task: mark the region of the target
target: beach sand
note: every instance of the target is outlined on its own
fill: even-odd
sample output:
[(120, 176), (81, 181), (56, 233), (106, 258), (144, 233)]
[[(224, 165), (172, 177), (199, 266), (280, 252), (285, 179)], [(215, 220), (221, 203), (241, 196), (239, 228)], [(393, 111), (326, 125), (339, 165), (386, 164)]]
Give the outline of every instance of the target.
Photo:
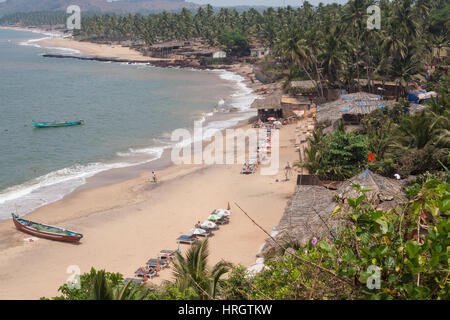
[[(255, 263), (256, 255), (267, 236), (259, 229), (236, 207), (235, 202), (240, 206), (268, 232), (278, 224), (288, 200), (295, 190), (296, 175), (291, 176), (290, 181), (284, 181), (284, 167), (287, 161), (292, 163), (298, 159), (293, 140), (295, 124), (283, 127), (280, 131), (280, 171), (274, 176), (261, 175), (259, 171), (252, 175), (240, 175), (241, 165), (173, 165), (157, 172), (160, 183), (156, 184), (150, 183), (151, 171), (141, 173), (138, 177), (125, 181), (76, 192), (59, 201), (40, 208), (25, 217), (31, 220), (59, 226), (82, 233), (84, 237), (78, 245), (41, 239), (34, 242), (24, 242), (31, 236), (15, 229), (12, 220), (0, 222), (0, 299), (35, 299), (56, 296), (58, 287), (67, 281), (71, 273), (67, 273), (68, 266), (79, 266), (81, 273), (88, 272), (91, 267), (121, 273), (126, 277), (133, 277), (134, 271), (150, 258), (155, 258), (161, 249), (177, 249), (176, 237), (187, 233), (199, 219), (202, 223), (213, 209), (226, 207), (229, 201), (232, 210), (231, 223), (220, 227), (210, 239), (210, 265), (223, 259), (239, 265), (249, 266)], [(157, 284), (172, 278), (172, 270), (164, 269), (152, 282)], [(189, 245), (181, 245), (183, 251)]]
[[(29, 214), (24, 218), (43, 223), (60, 226), (81, 233), (85, 236), (78, 245), (41, 239), (34, 242), (23, 241), (31, 236), (15, 229), (11, 219), (0, 222), (0, 299), (33, 299), (56, 296), (58, 287), (65, 283), (73, 273), (67, 270), (72, 266), (79, 267), (81, 273), (88, 272), (91, 267), (112, 272), (120, 272), (126, 277), (133, 277), (135, 270), (144, 265), (149, 258), (156, 258), (161, 249), (177, 249), (176, 238), (182, 234), (187, 234), (197, 221), (203, 222), (214, 208), (226, 208), (229, 201), (232, 210), (231, 223), (220, 227), (210, 239), (210, 265), (223, 259), (233, 263), (249, 266), (255, 263), (256, 255), (267, 236), (242, 213), (234, 203), (238, 204), (268, 232), (278, 224), (287, 203), (295, 190), (296, 178), (295, 172), (288, 181), (284, 181), (284, 167), (289, 160), (291, 164), (299, 159), (295, 148), (295, 123), (280, 129), (280, 171), (275, 175), (261, 175), (259, 169), (254, 175), (240, 175), (242, 164), (224, 165), (172, 165), (156, 172), (161, 182), (155, 185), (151, 181), (151, 165), (145, 169), (134, 167), (119, 169), (116, 178), (94, 177), (82, 188), (61, 200), (40, 208)], [(150, 60), (137, 52), (128, 48), (87, 43), (55, 37), (40, 42), (42, 46), (69, 48), (79, 50), (84, 54), (134, 60)], [(164, 269), (151, 282), (157, 284), (172, 278), (172, 270)], [(231, 70), (248, 78), (252, 71), (251, 67), (236, 65)], [(272, 88), (252, 81), (245, 81), (254, 90)], [(124, 181), (120, 178), (126, 176), (135, 177)], [(190, 246), (180, 245), (183, 251)], [(115, 181), (109, 184), (106, 180)]]
[(60, 37), (51, 37), (53, 38), (43, 40), (38, 42), (42, 47), (54, 47), (74, 49), (80, 51), (85, 55), (100, 57), (120, 59), (148, 62), (149, 61), (165, 61), (171, 59), (156, 58), (145, 56), (138, 51), (130, 48), (118, 45), (114, 45), (100, 44), (88, 42), (82, 42), (71, 39), (67, 39)]

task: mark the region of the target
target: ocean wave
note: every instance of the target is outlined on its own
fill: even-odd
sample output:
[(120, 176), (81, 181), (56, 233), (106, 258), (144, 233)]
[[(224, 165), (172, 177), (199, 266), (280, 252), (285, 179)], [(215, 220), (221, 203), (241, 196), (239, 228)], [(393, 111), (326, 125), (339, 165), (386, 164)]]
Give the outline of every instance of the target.
[[(233, 117), (223, 120), (215, 120), (205, 121), (209, 118), (214, 116), (214, 112), (207, 112), (202, 115), (201, 120), (204, 124), (202, 136), (195, 136), (190, 140), (184, 140), (178, 143), (170, 141), (171, 135), (167, 132), (161, 134), (161, 139), (153, 139), (153, 146), (142, 148), (130, 148), (125, 152), (116, 152), (120, 160), (114, 163), (104, 163), (98, 162), (85, 165), (75, 165), (68, 168), (57, 170), (19, 185), (9, 188), (0, 193), (0, 220), (8, 218), (12, 211), (22, 216), (42, 206), (59, 200), (71, 193), (80, 186), (86, 183), (86, 179), (106, 170), (137, 165), (150, 162), (160, 158), (166, 148), (181, 147), (202, 140), (210, 139), (217, 132), (235, 126), (241, 121), (248, 119), (256, 113), (251, 109), (251, 105), (258, 96), (254, 94), (252, 89), (247, 87), (242, 76), (226, 70), (210, 70), (218, 73), (223, 80), (234, 82), (235, 90), (227, 101), (227, 105), (238, 110)], [(26, 42), (30, 45), (43, 39), (33, 39)], [(218, 106), (224, 105), (226, 101), (222, 99), (218, 102)], [(138, 63), (135, 65), (146, 65)]]
[(76, 49), (67, 48), (61, 47), (46, 47), (43, 49), (56, 50), (66, 52), (70, 54), (81, 54), (82, 52)]
[(170, 145), (166, 145), (164, 146), (155, 147), (141, 148), (129, 148), (127, 152), (117, 152), (116, 154), (120, 157), (130, 157), (136, 155), (150, 155), (155, 157), (150, 159), (147, 161), (152, 161), (160, 158), (162, 155), (165, 149), (170, 148)]
[(222, 70), (212, 70), (211, 71), (219, 73), (219, 77), (224, 80), (230, 81), (234, 83), (236, 90), (231, 96), (230, 107), (236, 109), (239, 111), (244, 112), (249, 111), (254, 100), (258, 98), (259, 96), (255, 94), (252, 89), (248, 87), (245, 83), (245, 78), (240, 75), (230, 71), (226, 70)]
[(102, 163), (98, 162), (85, 165), (76, 165), (51, 172), (45, 175), (41, 176), (19, 185), (8, 188), (0, 194), (0, 202), (1, 206), (0, 213), (0, 219), (9, 218), (10, 213), (16, 211), (21, 216), (34, 210), (43, 205), (60, 200), (66, 195), (72, 192), (78, 187), (84, 184), (87, 178), (106, 170), (125, 167), (131, 165), (130, 163), (121, 162), (115, 163)]
[(19, 45), (26, 46), (31, 46), (39, 48), (41, 48), (41, 46), (40, 45), (35, 43), (36, 42), (38, 42), (52, 38), (50, 37), (44, 37), (42, 38), (34, 39), (30, 39), (25, 41), (19, 42)]

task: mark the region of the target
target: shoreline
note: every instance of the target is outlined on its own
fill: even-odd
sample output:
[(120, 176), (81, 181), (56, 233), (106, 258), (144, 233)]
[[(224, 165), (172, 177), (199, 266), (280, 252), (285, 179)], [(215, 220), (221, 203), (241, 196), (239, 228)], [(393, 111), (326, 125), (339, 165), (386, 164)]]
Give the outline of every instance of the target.
[[(20, 215), (21, 217), (26, 216), (43, 206), (53, 203), (81, 190), (89, 189), (96, 186), (101, 186), (133, 178), (143, 171), (148, 170), (158, 170), (173, 165), (170, 160), (164, 160), (163, 154), (156, 158), (142, 161), (144, 162), (134, 163), (130, 163), (124, 166), (115, 167), (102, 170), (86, 177), (83, 183), (63, 195), (58, 199), (50, 201), (32, 210)], [(254, 94), (255, 90), (260, 86), (253, 83), (248, 77), (250, 71), (248, 65), (244, 67), (233, 65), (227, 71), (240, 76), (244, 79), (240, 81), (233, 79), (225, 79), (220, 77), (228, 82), (236, 82), (236, 87), (241, 83), (251, 90), (250, 94)], [(242, 118), (239, 112), (231, 112), (221, 115), (215, 112), (216, 116), (220, 115), (223, 121), (227, 121)], [(45, 47), (48, 45), (54, 48), (55, 43), (52, 42), (53, 39), (38, 39), (39, 46)], [(237, 120), (235, 125), (227, 126), (227, 128), (237, 128), (248, 122), (252, 115), (248, 115), (244, 120)], [(75, 47), (80, 45), (85, 46), (86, 44), (69, 39), (67, 43), (77, 43)], [(214, 117), (208, 117), (202, 125), (206, 125), (210, 122), (216, 120)], [(34, 33), (45, 32), (49, 32), (42, 30), (30, 30), (20, 29), (20, 31), (33, 31)], [(166, 146), (162, 153), (164, 153), (171, 150), (173, 146)], [(131, 60), (121, 59), (112, 62), (130, 62)], [(106, 45), (88, 44), (92, 46), (99, 46), (102, 50)], [(66, 56), (73, 58), (80, 58), (84, 60), (85, 56)], [(66, 48), (69, 49), (74, 49), (73, 45)], [(207, 69), (207, 71), (213, 71), (216, 69)], [(18, 28), (5, 28), (10, 29), (18, 30)], [(59, 41), (65, 39), (55, 38)], [(111, 59), (110, 57), (98, 59)], [(222, 68), (217, 68), (217, 70), (225, 70)], [(201, 71), (206, 69), (196, 69)], [(165, 66), (169, 68), (174, 66)], [(4, 220), (10, 220), (9, 217)], [(104, 53), (109, 55), (109, 52)], [(84, 54), (84, 52), (79, 53)]]
[[(71, 275), (66, 272), (68, 267), (75, 265), (81, 269), (81, 273), (88, 272), (91, 267), (112, 272), (120, 272), (126, 277), (133, 277), (133, 272), (162, 249), (176, 249), (176, 238), (182, 234), (189, 234), (189, 230), (199, 220), (203, 221), (213, 209), (224, 207), (230, 202), (233, 213), (230, 224), (220, 228), (210, 240), (211, 254), (209, 263), (213, 264), (223, 259), (247, 267), (254, 264), (258, 250), (265, 241), (266, 236), (234, 206), (234, 201), (248, 211), (267, 231), (278, 224), (288, 200), (295, 191), (295, 179), (284, 181), (283, 167), (286, 161), (293, 162), (299, 157), (292, 146), (295, 124), (281, 128), (280, 145), (280, 170), (276, 176), (263, 176), (258, 172), (250, 176), (240, 175), (241, 164), (221, 165), (177, 165), (164, 163), (170, 148), (160, 158), (142, 165), (107, 170), (86, 179), (86, 183), (61, 199), (43, 206), (27, 214), (27, 219), (67, 228), (85, 234), (79, 246), (42, 239), (30, 243), (24, 240), (31, 236), (16, 230), (10, 219), (0, 221), (0, 279), (2, 283), (0, 290), (0, 299), (36, 299), (43, 296), (50, 297), (57, 295), (57, 289)], [(159, 284), (172, 277), (172, 270), (164, 270), (150, 283)], [(160, 183), (154, 185), (150, 183), (152, 169), (156, 169)], [(39, 272), (39, 277), (23, 277), (31, 267)], [(233, 127), (249, 128), (248, 119), (241, 121)], [(251, 68), (243, 66), (240, 76), (245, 77)], [(247, 77), (244, 84), (251, 86), (251, 82)], [(182, 251), (189, 247), (182, 244)], [(203, 139), (203, 145), (209, 143)]]
[[(278, 224), (288, 200), (295, 191), (295, 178), (285, 182), (282, 169), (274, 176), (264, 176), (258, 172), (249, 176), (240, 174), (241, 165), (203, 165), (173, 165), (156, 172), (160, 181), (157, 185), (150, 183), (151, 172), (142, 172), (136, 178), (79, 191), (51, 204), (42, 207), (27, 215), (28, 219), (64, 227), (82, 233), (84, 237), (79, 245), (75, 245), (42, 239), (29, 243), (23, 240), (30, 236), (17, 230), (10, 221), (0, 221), (0, 277), (2, 284), (0, 299), (34, 299), (44, 296), (49, 297), (57, 295), (57, 288), (65, 282), (68, 276), (66, 269), (72, 265), (79, 266), (82, 273), (89, 271), (90, 267), (121, 273), (126, 277), (133, 277), (133, 272), (162, 249), (176, 249), (176, 238), (182, 234), (189, 234), (189, 230), (199, 220), (203, 221), (212, 210), (231, 204), (232, 215), (230, 224), (221, 227), (210, 240), (211, 254), (209, 263), (213, 264), (223, 259), (248, 267), (254, 264), (258, 251), (267, 237), (234, 205), (235, 201), (245, 210), (264, 228), (269, 231)], [(280, 168), (288, 161), (292, 163), (298, 156), (290, 141), (296, 125), (292, 124), (280, 129)], [(149, 283), (159, 284), (171, 278), (172, 270), (165, 270)], [(30, 266), (39, 271), (39, 277), (31, 279), (22, 276)], [(190, 246), (182, 245), (182, 251)]]

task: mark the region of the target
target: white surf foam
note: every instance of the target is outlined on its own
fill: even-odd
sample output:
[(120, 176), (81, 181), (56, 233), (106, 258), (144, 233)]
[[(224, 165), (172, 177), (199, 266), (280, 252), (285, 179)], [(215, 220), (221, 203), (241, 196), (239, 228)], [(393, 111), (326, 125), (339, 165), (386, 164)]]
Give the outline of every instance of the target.
[(61, 51), (66, 52), (70, 54), (81, 54), (81, 51), (80, 51), (76, 49), (67, 48), (61, 47), (45, 47), (45, 49)]
[[(166, 148), (181, 147), (199, 140), (209, 139), (217, 132), (234, 126), (241, 121), (249, 118), (256, 113), (250, 109), (252, 103), (258, 96), (254, 94), (252, 90), (245, 85), (244, 78), (232, 72), (221, 70), (215, 71), (222, 79), (234, 82), (237, 90), (231, 95), (230, 105), (238, 110), (235, 117), (225, 120), (208, 122), (204, 128), (202, 137), (195, 137), (190, 141), (184, 141), (180, 143), (153, 141), (160, 146), (153, 146), (146, 148), (129, 148), (127, 152), (118, 152), (117, 155), (125, 161), (113, 163), (93, 163), (86, 165), (77, 165), (55, 171), (22, 184), (7, 189), (0, 193), (0, 220), (10, 218), (10, 213), (15, 212), (22, 216), (42, 206), (59, 200), (71, 193), (80, 186), (86, 183), (86, 179), (104, 171), (116, 168), (121, 168), (150, 162), (160, 158)], [(209, 117), (213, 116), (213, 111), (202, 115), (203, 122)], [(26, 42), (30, 45), (43, 39), (32, 39)], [(135, 156), (139, 156), (137, 161), (132, 161)], [(226, 102), (222, 100), (217, 103), (221, 105)], [(163, 139), (169, 138), (167, 132)]]

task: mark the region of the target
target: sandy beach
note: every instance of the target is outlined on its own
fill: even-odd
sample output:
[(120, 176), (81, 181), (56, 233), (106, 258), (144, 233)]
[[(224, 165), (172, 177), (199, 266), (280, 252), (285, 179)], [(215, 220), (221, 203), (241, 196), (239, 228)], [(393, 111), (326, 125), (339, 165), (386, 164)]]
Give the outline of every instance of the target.
[[(59, 226), (82, 233), (84, 237), (78, 245), (41, 239), (34, 242), (23, 241), (31, 236), (16, 230), (11, 219), (0, 222), (0, 299), (36, 299), (58, 295), (57, 289), (72, 275), (66, 271), (71, 266), (78, 266), (82, 274), (92, 268), (122, 273), (126, 277), (133, 277), (136, 269), (144, 265), (149, 258), (155, 258), (161, 249), (177, 249), (176, 237), (188, 233), (197, 221), (204, 221), (213, 209), (224, 208), (230, 203), (232, 212), (231, 222), (217, 230), (210, 239), (210, 263), (213, 264), (223, 259), (233, 263), (249, 266), (255, 263), (256, 255), (267, 236), (242, 213), (234, 203), (238, 204), (268, 232), (278, 224), (287, 202), (295, 190), (295, 175), (285, 182), (283, 169), (287, 162), (293, 163), (299, 158), (295, 148), (295, 124), (290, 124), (280, 129), (280, 169), (276, 175), (261, 175), (259, 171), (252, 175), (240, 175), (242, 164), (222, 165), (172, 165), (156, 172), (161, 183), (151, 184), (151, 167), (143, 170), (134, 178), (126, 180), (116, 178), (114, 183), (95, 183), (96, 176), (91, 188), (82, 188), (61, 200), (42, 207), (27, 215), (27, 219), (47, 224)], [(79, 50), (84, 54), (125, 59), (150, 59), (128, 48), (87, 43), (54, 37), (40, 42), (41, 46), (64, 47)], [(164, 269), (151, 282), (157, 284), (172, 278), (172, 270)], [(251, 72), (251, 66), (239, 66), (231, 70), (247, 77)], [(254, 84), (248, 81), (248, 85), (255, 89), (261, 88), (262, 84)], [(120, 169), (129, 171), (136, 172), (134, 167)], [(180, 249), (185, 250), (189, 245), (182, 245)], [(243, 129), (251, 127), (246, 124)]]
[(56, 47), (67, 48), (77, 50), (82, 52), (83, 54), (93, 56), (113, 58), (147, 62), (150, 61), (155, 61), (170, 60), (168, 59), (162, 59), (145, 56), (139, 52), (128, 47), (124, 47), (119, 45), (113, 45), (99, 44), (87, 42), (82, 42), (70, 39), (66, 39), (61, 37), (52, 37), (52, 38), (39, 41), (39, 45), (46, 47)]
[[(27, 216), (28, 219), (60, 226), (83, 233), (84, 237), (79, 244), (70, 244), (41, 239), (34, 242), (23, 241), (30, 236), (15, 229), (11, 220), (0, 222), (0, 299), (37, 299), (44, 296), (49, 297), (57, 295), (57, 290), (71, 275), (65, 272), (70, 265), (79, 266), (82, 273), (88, 272), (91, 267), (122, 273), (126, 277), (132, 277), (137, 268), (144, 265), (149, 258), (156, 257), (160, 249), (177, 249), (176, 238), (182, 234), (187, 234), (198, 220), (204, 221), (213, 209), (226, 207), (230, 201), (232, 213), (230, 224), (221, 227), (210, 239), (210, 263), (216, 263), (222, 259), (247, 266), (254, 264), (255, 257), (266, 236), (234, 205), (235, 201), (268, 231), (279, 222), (287, 201), (295, 190), (295, 177), (285, 182), (282, 168), (275, 176), (262, 175), (258, 172), (252, 175), (240, 175), (241, 164), (228, 165), (174, 165), (157, 172), (161, 182), (156, 185), (150, 182), (151, 172), (144, 172), (134, 179), (77, 192), (59, 201), (40, 208)], [(291, 138), (294, 134), (295, 125), (287, 125), (280, 130), (280, 166), (284, 168), (288, 160), (292, 164), (298, 157)], [(165, 269), (151, 282), (158, 283), (172, 276), (171, 269)], [(189, 245), (182, 245), (182, 251)]]

